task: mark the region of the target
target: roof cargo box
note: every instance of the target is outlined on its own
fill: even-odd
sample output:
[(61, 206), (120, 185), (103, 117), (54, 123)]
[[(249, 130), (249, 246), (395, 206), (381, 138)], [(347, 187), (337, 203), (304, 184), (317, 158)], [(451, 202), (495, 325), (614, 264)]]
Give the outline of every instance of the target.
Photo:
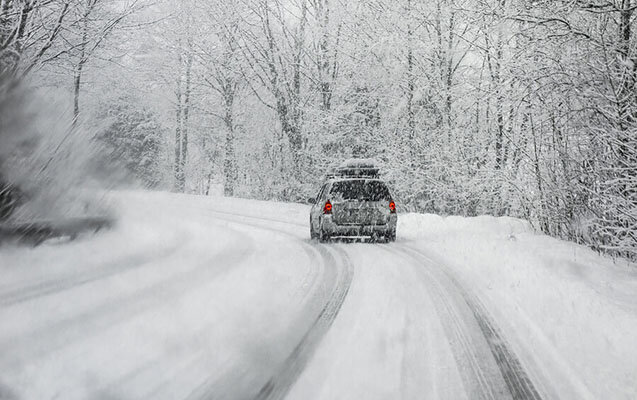
[(349, 159), (345, 161), (335, 169), (335, 175), (341, 177), (378, 177), (380, 168), (374, 160), (370, 159)]

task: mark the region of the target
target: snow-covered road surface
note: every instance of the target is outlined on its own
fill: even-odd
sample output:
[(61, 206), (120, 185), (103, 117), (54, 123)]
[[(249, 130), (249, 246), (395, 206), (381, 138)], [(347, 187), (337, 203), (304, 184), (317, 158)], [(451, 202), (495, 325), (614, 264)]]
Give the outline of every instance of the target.
[(632, 266), (619, 266), (580, 247), (533, 234), (523, 222), (511, 219), (441, 220), (425, 216), (401, 215), (396, 244), (339, 243), (321, 244), (308, 240), (308, 206), (144, 192), (113, 194), (121, 220), (114, 230), (64, 244), (46, 244), (35, 249), (0, 247), (0, 399), (532, 399), (637, 399), (637, 295), (637, 274)]

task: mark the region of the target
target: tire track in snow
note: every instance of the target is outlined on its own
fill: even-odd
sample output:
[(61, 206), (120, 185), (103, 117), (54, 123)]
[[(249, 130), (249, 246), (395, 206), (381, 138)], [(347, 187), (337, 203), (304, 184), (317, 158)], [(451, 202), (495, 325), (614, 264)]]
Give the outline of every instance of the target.
[(114, 260), (96, 268), (70, 274), (61, 274), (52, 278), (21, 284), (15, 284), (8, 286), (0, 286), (0, 307), (5, 307), (54, 294), (77, 287), (135, 269), (152, 265), (154, 261), (163, 259), (177, 252), (190, 239), (182, 235), (179, 240), (151, 254), (143, 253), (133, 253), (119, 259)]
[[(427, 274), (431, 281), (437, 286), (439, 296), (446, 303), (447, 315), (453, 319), (456, 329), (462, 330), (463, 322), (457, 311), (453, 312), (453, 305), (450, 301), (450, 293), (443, 292), (456, 291), (471, 312), (482, 334), (495, 361), (509, 392), (506, 397), (516, 400), (541, 400), (542, 398), (516, 355), (511, 349), (501, 332), (488, 313), (486, 308), (478, 298), (467, 290), (452, 276), (448, 272), (433, 266), (430, 259), (418, 250), (401, 244), (399, 248), (408, 256), (427, 268)], [(480, 398), (501, 399), (501, 395), (489, 388), (489, 379), (485, 380), (481, 364), (483, 360), (473, 359), (472, 364), (473, 372), (480, 383), (481, 391)], [(464, 341), (463, 346), (464, 350), (473, 353)], [(464, 335), (458, 331), (459, 336)], [(442, 281), (447, 281), (446, 286)], [(397, 250), (391, 250), (399, 254)]]
[(337, 260), (327, 251), (326, 246), (322, 246), (318, 249), (323, 255), (327, 266), (331, 270), (329, 284), (333, 285), (333, 289), (312, 325), (292, 351), (283, 364), (272, 376), (260, 390), (254, 400), (268, 400), (283, 399), (296, 381), (313, 355), (321, 340), (330, 328), (338, 313), (349, 291), (353, 277), (353, 267), (346, 253), (341, 249), (335, 248), (341, 261), (339, 268)]
[(388, 246), (383, 249), (397, 256), (408, 259), (413, 265), (417, 265), (419, 274), (423, 277), (439, 318), (447, 337), (460, 374), (464, 383), (465, 389), (471, 399), (511, 399), (502, 380), (498, 381), (493, 376), (497, 369), (493, 362), (489, 364), (487, 359), (490, 355), (485, 343), (476, 340), (475, 333), (478, 328), (471, 329), (467, 323), (466, 310), (459, 309), (458, 298), (445, 287), (428, 271), (423, 271), (420, 262), (410, 255), (398, 250), (392, 246)]
[(188, 294), (190, 290), (203, 286), (247, 257), (251, 244), (243, 239), (241, 248), (230, 248), (214, 254), (215, 258), (228, 261), (224, 268), (211, 268), (209, 260), (203, 260), (192, 268), (177, 271), (166, 276), (161, 280), (147, 287), (124, 296), (114, 298), (79, 314), (53, 322), (0, 344), (0, 352), (4, 354), (0, 362), (4, 365), (13, 365), (23, 360), (33, 360), (64, 349), (85, 340), (90, 340), (94, 335), (103, 334), (120, 324), (170, 301)]
[[(246, 226), (270, 232), (273, 231), (297, 241), (309, 258), (318, 264), (326, 265), (324, 248), (318, 249), (286, 230), (275, 228), (269, 223), (274, 222), (285, 225), (295, 225), (298, 229), (299, 224), (263, 217), (250, 216), (229, 212), (219, 211), (201, 207), (191, 207), (190, 209), (196, 209), (203, 215), (218, 221), (222, 221), (241, 226)], [(219, 376), (212, 375), (198, 384), (194, 390), (185, 398), (189, 400), (218, 399), (252, 398), (257, 391), (252, 388), (238, 387), (232, 387), (234, 393), (230, 394), (218, 393), (219, 387), (226, 388), (228, 382), (232, 382), (234, 378), (229, 378), (226, 374)], [(319, 286), (323, 286), (325, 282), (318, 277), (318, 271), (314, 270), (306, 276), (299, 290), (306, 286), (310, 286), (307, 290), (308, 295)], [(178, 367), (174, 374), (183, 374), (195, 367), (207, 355), (203, 354), (190, 359)], [(163, 390), (166, 385), (162, 384), (156, 387), (151, 388), (147, 397), (152, 398)], [(236, 217), (241, 217), (244, 221), (238, 221)], [(229, 371), (230, 376), (235, 371)], [(306, 295), (303, 300), (308, 300)], [(310, 301), (309, 306), (313, 305)]]
[[(318, 243), (314, 246), (287, 230), (272, 227), (271, 222), (298, 228), (306, 228), (306, 226), (297, 223), (277, 220), (273, 218), (250, 216), (227, 212), (205, 209), (207, 215), (239, 225), (245, 225), (279, 233), (296, 240), (312, 259), (317, 252), (325, 269), (322, 281), (314, 283), (314, 297), (320, 297), (313, 303), (309, 301), (308, 308), (317, 302), (323, 303), (309, 328), (303, 335), (283, 362), (269, 377), (256, 394), (248, 397), (257, 400), (272, 400), (284, 398), (298, 378), (313, 355), (321, 340), (330, 328), (338, 313), (349, 291), (353, 277), (353, 266), (346, 253), (343, 249)], [(188, 400), (217, 398), (215, 391), (216, 386), (220, 383), (220, 378), (206, 380), (187, 397)], [(330, 293), (326, 296), (321, 296), (319, 288), (328, 288)], [(239, 222), (236, 217), (245, 219)]]
[(105, 266), (94, 269), (72, 274), (65, 275), (20, 286), (14, 286), (0, 291), (0, 307), (5, 307), (64, 291), (131, 270), (149, 265), (155, 260), (162, 259), (176, 252), (183, 243), (180, 242), (151, 255), (143, 254), (135, 254), (128, 257), (110, 262)]

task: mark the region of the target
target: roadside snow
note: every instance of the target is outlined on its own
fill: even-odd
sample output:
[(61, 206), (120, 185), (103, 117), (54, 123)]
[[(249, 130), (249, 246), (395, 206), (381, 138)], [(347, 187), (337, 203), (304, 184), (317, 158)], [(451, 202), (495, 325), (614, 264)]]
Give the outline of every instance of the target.
[(531, 369), (554, 387), (558, 398), (591, 399), (633, 399), (637, 398), (637, 282), (637, 267), (624, 261), (614, 261), (582, 246), (535, 233), (527, 222), (515, 218), (482, 216), (474, 218), (446, 217), (431, 215), (406, 214), (399, 217), (398, 238), (410, 247), (421, 249), (443, 268), (451, 272), (459, 281), (487, 303), (496, 320)]
[[(215, 216), (221, 200), (163, 193), (131, 192), (112, 195), (121, 219), (113, 230), (67, 243), (48, 243), (38, 247), (2, 247), (0, 251), (0, 397), (28, 399), (86, 399), (90, 398), (167, 399), (197, 396), (220, 398), (250, 397), (296, 344), (311, 322), (302, 312), (321, 267), (320, 262), (286, 234), (233, 223)], [(267, 214), (261, 204), (240, 200), (229, 212)]]
[(402, 237), (409, 240), (428, 239), (435, 235), (448, 235), (453, 232), (462, 232), (472, 236), (484, 234), (492, 235), (505, 235), (509, 237), (522, 233), (533, 233), (533, 229), (528, 222), (517, 218), (505, 217), (480, 216), (468, 218), (467, 217), (451, 216), (443, 217), (433, 214), (424, 214), (408, 213), (400, 215), (398, 228)]

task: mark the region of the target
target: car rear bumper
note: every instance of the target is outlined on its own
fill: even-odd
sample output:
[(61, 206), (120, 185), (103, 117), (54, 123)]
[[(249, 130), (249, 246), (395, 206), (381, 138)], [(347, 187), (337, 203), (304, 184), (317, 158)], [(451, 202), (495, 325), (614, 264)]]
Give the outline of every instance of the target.
[(396, 230), (396, 216), (392, 215), (387, 224), (381, 225), (356, 225), (352, 224), (344, 225), (339, 225), (333, 222), (329, 215), (327, 218), (323, 218), (322, 223), (322, 229), (323, 233), (332, 237), (369, 236), (379, 236), (383, 235), (386, 236), (394, 234)]

